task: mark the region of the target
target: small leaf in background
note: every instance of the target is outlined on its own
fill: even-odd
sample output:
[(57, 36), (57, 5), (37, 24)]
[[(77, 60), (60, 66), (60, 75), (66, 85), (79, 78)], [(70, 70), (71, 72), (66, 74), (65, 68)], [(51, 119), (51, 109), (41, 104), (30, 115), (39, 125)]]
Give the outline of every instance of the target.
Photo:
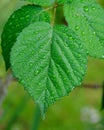
[(28, 6), (24, 6), (20, 9), (14, 12), (11, 16), (7, 22), (5, 26), (1, 37), (2, 41), (1, 40), (2, 52), (3, 56), (5, 61), (6, 67), (7, 70), (10, 66), (10, 53), (11, 49), (15, 42), (17, 37), (22, 30), (23, 29), (29, 25), (30, 24), (36, 21), (44, 21), (48, 22), (50, 21), (49, 18), (48, 13), (44, 12), (42, 8), (38, 6), (30, 5), (26, 5)]
[[(37, 5), (45, 6), (49, 6), (54, 4), (56, 1), (56, 0), (23, 0), (26, 1), (31, 2)], [(57, 0), (57, 3), (59, 4), (63, 4), (70, 1), (71, 0)]]
[(23, 0), (26, 1), (31, 2), (37, 5), (46, 6), (52, 5), (55, 1), (56, 0)]
[(65, 16), (69, 26), (75, 31), (81, 40), (85, 45), (88, 51), (89, 55), (93, 56), (94, 57), (100, 58), (104, 58), (104, 9), (95, 1), (97, 0), (73, 0), (70, 4), (66, 4), (64, 8)]
[(86, 51), (84, 47), (80, 42), (80, 41), (75, 35), (73, 31), (69, 30), (67, 26), (61, 25), (57, 25), (53, 28), (49, 23), (43, 22), (38, 22), (30, 25), (21, 32), (17, 39), (17, 41), (13, 47), (11, 53), (11, 62), (12, 70), (14, 74), (24, 86), (28, 93), (32, 96), (36, 103), (38, 103), (41, 109), (42, 114), (44, 115), (48, 107), (61, 97), (65, 96), (77, 86), (80, 85), (84, 77), (86, 71), (87, 61), (87, 56)]

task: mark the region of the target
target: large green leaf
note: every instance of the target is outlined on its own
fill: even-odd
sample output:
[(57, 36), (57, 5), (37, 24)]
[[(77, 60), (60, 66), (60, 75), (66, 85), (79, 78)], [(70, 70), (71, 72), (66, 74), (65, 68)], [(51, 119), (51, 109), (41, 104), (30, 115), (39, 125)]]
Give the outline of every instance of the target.
[(73, 0), (70, 4), (66, 4), (64, 8), (65, 16), (69, 26), (74, 30), (75, 30), (77, 34), (82, 41), (85, 45), (88, 51), (89, 55), (94, 56), (92, 57), (104, 58), (104, 9), (100, 7), (100, 5), (95, 1), (97, 0)]
[(6, 65), (6, 69), (8, 69), (10, 66), (10, 61), (9, 63), (10, 57), (10, 51), (12, 47), (15, 42), (17, 37), (22, 30), (23, 29), (29, 25), (30, 24), (36, 21), (45, 21), (49, 22), (49, 17), (47, 13), (43, 11), (41, 7), (32, 5), (26, 5), (28, 6), (24, 6), (20, 9), (14, 12), (11, 16), (7, 22), (5, 26), (1, 37), (2, 41), (1, 43), (2, 47), (2, 51)]
[(14, 74), (24, 86), (25, 88), (40, 106), (42, 113), (45, 113), (48, 107), (61, 97), (68, 95), (68, 94), (72, 89), (81, 84), (82, 81), (85, 74), (87, 61), (87, 55), (85, 50), (83, 46), (73, 32), (66, 27), (67, 26), (58, 25), (54, 27), (53, 28), (50, 24), (43, 22), (38, 22), (28, 26), (28, 27), (24, 29), (17, 39), (17, 41), (13, 47), (11, 53), (11, 62), (12, 70)]

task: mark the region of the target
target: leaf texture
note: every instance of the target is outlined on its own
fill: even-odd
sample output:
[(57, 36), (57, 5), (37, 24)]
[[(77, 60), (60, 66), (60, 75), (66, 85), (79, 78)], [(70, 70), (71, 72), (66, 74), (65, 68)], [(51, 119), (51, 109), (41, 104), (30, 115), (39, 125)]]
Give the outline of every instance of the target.
[(12, 70), (14, 74), (24, 86), (28, 93), (32, 96), (36, 103), (38, 103), (41, 109), (43, 116), (47, 109), (47, 108), (57, 100), (62, 97), (66, 95), (71, 91), (77, 86), (80, 85), (84, 77), (86, 71), (87, 61), (87, 55), (84, 46), (80, 43), (79, 39), (75, 36), (74, 32), (70, 30), (65, 26), (59, 25), (55, 25), (57, 26), (53, 27), (49, 24), (45, 22), (38, 22), (30, 25), (22, 31), (22, 32), (17, 39), (17, 41), (13, 47), (11, 53), (11, 62)]
[(70, 3), (65, 5), (64, 9), (66, 20), (67, 21), (69, 26), (74, 30), (85, 45), (88, 51), (89, 55), (95, 57), (100, 58), (104, 58), (104, 9), (95, 1), (97, 0), (74, 0)]
[(26, 5), (28, 6), (24, 6), (20, 9), (14, 12), (8, 20), (3, 30), (3, 32), (1, 38), (2, 53), (6, 64), (6, 68), (7, 70), (10, 66), (10, 53), (11, 49), (15, 42), (17, 37), (22, 30), (23, 29), (29, 25), (30, 24), (37, 21), (44, 21), (48, 22), (50, 21), (49, 18), (48, 14), (44, 11), (43, 10), (41, 7), (32, 5)]

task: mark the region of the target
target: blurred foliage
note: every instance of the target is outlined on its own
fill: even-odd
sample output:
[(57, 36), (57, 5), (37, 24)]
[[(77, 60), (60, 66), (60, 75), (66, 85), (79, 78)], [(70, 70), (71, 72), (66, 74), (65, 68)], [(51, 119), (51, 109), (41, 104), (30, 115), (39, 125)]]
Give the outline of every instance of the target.
[(97, 0), (100, 4), (100, 5), (104, 7), (104, 0)]
[[(80, 87), (79, 87), (69, 94), (69, 96), (63, 98), (57, 102), (52, 106), (51, 106), (46, 115), (46, 119), (41, 121), (40, 123), (39, 130), (92, 130), (104, 130), (104, 112), (100, 111), (101, 103), (101, 99), (102, 89), (92, 89)], [(0, 107), (0, 130), (35, 130), (34, 126), (35, 126), (36, 121), (35, 114), (36, 114), (35, 110), (36, 108), (33, 101), (25, 91), (21, 85), (15, 81), (14, 81), (9, 85), (8, 90), (8, 92), (5, 99), (3, 103)], [(95, 59), (93, 58), (89, 58), (87, 73), (85, 77), (84, 83), (99, 84), (101, 85), (104, 79), (104, 60)], [(24, 4), (24, 2), (17, 0), (1, 0), (0, 3), (0, 35), (1, 33), (4, 25), (10, 15), (14, 10), (18, 8)], [(6, 76), (7, 73), (5, 71), (5, 67), (2, 55), (1, 54), (1, 48), (0, 51), (0, 76), (4, 81)], [(57, 9), (57, 16), (56, 23), (60, 23), (65, 22), (63, 16), (62, 8)], [(104, 3), (104, 0), (99, 0), (101, 4)], [(84, 110), (84, 114), (83, 116), (83, 112)], [(37, 114), (38, 116), (38, 111)]]
[[(0, 3), (0, 33), (1, 35), (2, 28), (6, 21), (9, 16), (13, 10), (14, 8), (15, 10), (15, 5), (17, 1), (15, 0), (10, 0), (12, 1), (8, 0), (1, 0)], [(5, 8), (5, 12), (4, 10)]]

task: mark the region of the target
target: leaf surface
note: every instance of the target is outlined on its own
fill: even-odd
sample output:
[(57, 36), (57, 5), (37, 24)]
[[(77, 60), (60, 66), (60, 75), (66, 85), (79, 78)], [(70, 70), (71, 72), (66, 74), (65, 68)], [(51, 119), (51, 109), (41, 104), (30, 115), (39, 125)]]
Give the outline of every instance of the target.
[(11, 53), (11, 63), (12, 69), (14, 74), (24, 86), (25, 88), (28, 92), (39, 105), (43, 114), (46, 112), (47, 108), (57, 100), (62, 97), (66, 95), (71, 91), (77, 86), (81, 84), (82, 81), (86, 71), (87, 59), (87, 55), (85, 49), (73, 32), (66, 27), (67, 26), (57, 25), (53, 28), (50, 24), (43, 22), (38, 22), (28, 26), (28, 27), (24, 29), (17, 39), (17, 41), (13, 47)]
[(26, 5), (28, 6), (24, 6), (20, 9), (14, 12), (8, 20), (3, 30), (3, 32), (1, 38), (2, 42), (1, 43), (2, 49), (2, 53), (6, 64), (6, 68), (7, 70), (10, 66), (10, 53), (11, 49), (15, 42), (17, 37), (22, 30), (23, 29), (26, 27), (30, 24), (37, 21), (44, 21), (49, 22), (49, 17), (47, 13), (43, 11), (43, 9), (41, 7), (32, 5)]
[(85, 45), (88, 51), (89, 55), (90, 55), (94, 57), (100, 58), (104, 58), (104, 9), (95, 1), (97, 0), (73, 0), (70, 4), (66, 4), (64, 8), (65, 16), (69, 26), (74, 30)]

